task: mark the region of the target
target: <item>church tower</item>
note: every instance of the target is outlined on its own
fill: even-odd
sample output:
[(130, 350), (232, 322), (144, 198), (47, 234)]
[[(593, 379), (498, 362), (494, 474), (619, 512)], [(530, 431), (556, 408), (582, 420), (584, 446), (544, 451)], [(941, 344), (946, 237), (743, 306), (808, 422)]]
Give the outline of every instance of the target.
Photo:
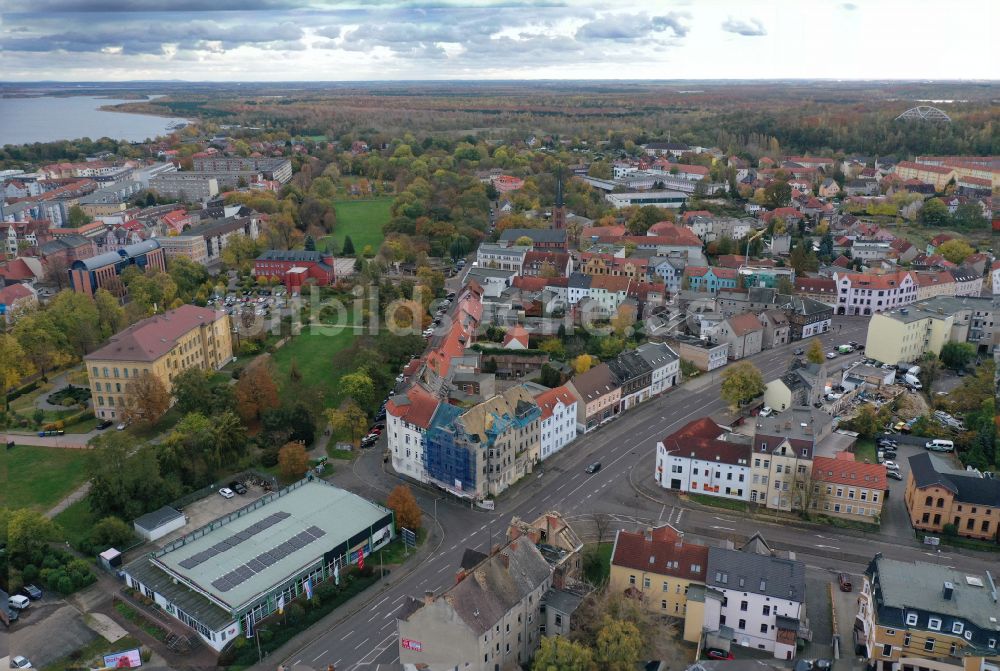
[(553, 228), (558, 230), (566, 228), (564, 197), (563, 193), (562, 170), (561, 167), (557, 173), (557, 180), (555, 200), (555, 205), (553, 210), (552, 223)]

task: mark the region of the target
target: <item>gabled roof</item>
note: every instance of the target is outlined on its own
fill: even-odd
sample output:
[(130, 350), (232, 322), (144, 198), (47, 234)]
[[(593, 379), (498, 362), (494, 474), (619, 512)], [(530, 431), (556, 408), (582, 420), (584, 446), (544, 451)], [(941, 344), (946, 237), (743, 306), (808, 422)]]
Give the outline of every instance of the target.
[(211, 324), (220, 319), (228, 319), (225, 313), (190, 305), (184, 305), (173, 310), (140, 321), (111, 337), (107, 344), (95, 351), (85, 356), (85, 360), (104, 360), (153, 362), (169, 352), (176, 344), (177, 340), (199, 326)]
[(809, 293), (817, 293), (835, 295), (837, 293), (835, 281), (831, 278), (817, 277), (813, 278), (809, 277), (796, 277), (794, 286), (796, 290)]
[(837, 458), (819, 457), (813, 458), (812, 479), (820, 482), (866, 488), (883, 490), (887, 488), (886, 467), (881, 464), (864, 463), (856, 461), (853, 454), (845, 452), (838, 454)]
[(401, 394), (393, 395), (386, 404), (386, 413), (425, 430), (430, 426), (431, 420), (439, 404), (439, 400), (419, 384), (415, 384)]
[(916, 488), (939, 486), (952, 492), (958, 502), (983, 505), (1000, 508), (1000, 479), (984, 478), (974, 474), (951, 470), (945, 465), (935, 461), (934, 457), (929, 452), (922, 452), (908, 458), (909, 464)]
[(752, 313), (747, 312), (729, 317), (726, 321), (734, 335), (741, 337), (756, 331), (761, 331), (763, 327), (758, 318)]
[(668, 525), (638, 533), (619, 530), (616, 536), (611, 563), (612, 565), (660, 575), (678, 576), (688, 579), (700, 581), (705, 579), (708, 563), (708, 546), (683, 541), (682, 533)]
[(740, 465), (749, 467), (751, 449), (749, 444), (719, 439), (725, 434), (724, 430), (709, 417), (704, 417), (688, 423), (676, 432), (667, 436), (661, 441), (666, 451), (674, 456), (704, 461)]
[(576, 402), (576, 399), (566, 386), (564, 385), (537, 394), (534, 398), (536, 403), (541, 410), (541, 419), (548, 419), (552, 414), (557, 404), (561, 402), (565, 406), (570, 406)]
[(502, 242), (514, 243), (519, 237), (529, 237), (533, 242), (540, 243), (560, 243), (565, 244), (567, 240), (567, 234), (565, 229), (521, 228), (505, 229), (501, 234), (499, 240)]
[(709, 551), (706, 585), (717, 588), (764, 595), (772, 598), (783, 599), (801, 603), (805, 601), (805, 567), (802, 562), (758, 553), (750, 549), (740, 550), (712, 547)]
[(572, 378), (571, 383), (573, 387), (580, 396), (585, 404), (609, 393), (620, 387), (620, 383), (606, 363), (601, 363), (587, 371)]

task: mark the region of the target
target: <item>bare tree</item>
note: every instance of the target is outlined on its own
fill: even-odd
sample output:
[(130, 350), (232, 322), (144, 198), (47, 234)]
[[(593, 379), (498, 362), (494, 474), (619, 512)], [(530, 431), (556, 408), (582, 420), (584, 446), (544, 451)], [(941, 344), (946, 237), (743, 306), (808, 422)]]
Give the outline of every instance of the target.
[(611, 520), (607, 514), (603, 513), (595, 513), (591, 515), (591, 521), (594, 526), (596, 541), (599, 544), (604, 542), (610, 526)]

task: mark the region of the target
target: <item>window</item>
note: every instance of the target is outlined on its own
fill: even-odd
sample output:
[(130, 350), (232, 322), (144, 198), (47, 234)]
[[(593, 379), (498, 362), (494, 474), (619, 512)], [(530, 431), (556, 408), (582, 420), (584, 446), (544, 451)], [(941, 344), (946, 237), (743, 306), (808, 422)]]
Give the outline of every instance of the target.
[(908, 631), (904, 636), (903, 646), (909, 646), (910, 644), (911, 639), (911, 635)]
[(646, 589), (650, 588), (650, 582), (651, 582), (649, 577), (644, 577), (643, 580), (643, 588)]
[(935, 639), (931, 638), (927, 638), (924, 643), (924, 651), (933, 651), (934, 649)]
[(668, 592), (669, 590), (669, 584), (667, 581), (663, 581), (662, 586), (662, 591), (664, 592)]
[(928, 628), (935, 631), (940, 631), (942, 622), (940, 618), (932, 618), (934, 617), (928, 619)]
[(883, 645), (882, 656), (885, 657), (890, 657), (892, 652), (892, 648), (891, 644), (885, 644)]
[(962, 622), (955, 621), (952, 626), (952, 633), (959, 634), (963, 634), (964, 626)]
[(746, 601), (741, 601), (740, 608), (741, 612), (746, 612), (748, 609), (748, 602)]
[(762, 613), (765, 617), (766, 616), (770, 615), (770, 605), (764, 605), (762, 609)]
[(635, 585), (636, 583), (636, 576), (634, 575), (629, 575), (629, 584), (631, 585)]
[(761, 624), (760, 627), (760, 633), (765, 634), (767, 633), (768, 629), (768, 625), (766, 624)]
[(667, 607), (667, 601), (665, 600), (661, 600), (661, 609), (665, 610)]
[(957, 650), (957, 644), (953, 642), (950, 645), (949, 651), (949, 655), (954, 656)]
[(741, 618), (738, 622), (738, 629), (743, 630), (746, 628), (746, 620)]

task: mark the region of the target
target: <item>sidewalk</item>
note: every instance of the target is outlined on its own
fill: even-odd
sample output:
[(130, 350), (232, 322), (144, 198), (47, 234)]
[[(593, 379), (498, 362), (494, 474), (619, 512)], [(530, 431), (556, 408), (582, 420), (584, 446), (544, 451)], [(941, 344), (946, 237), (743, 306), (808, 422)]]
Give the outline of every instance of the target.
[(34, 433), (24, 433), (8, 431), (1, 434), (7, 440), (13, 440), (17, 445), (51, 447), (69, 449), (89, 449), (88, 441), (100, 433), (95, 431), (83, 434), (64, 434), (63, 436), (41, 437)]
[(443, 539), (436, 524), (429, 527), (427, 539), (422, 546), (416, 549), (409, 560), (393, 569), (387, 578), (346, 602), (322, 620), (297, 635), (282, 647), (266, 656), (263, 661), (248, 668), (248, 671), (272, 671), (281, 660), (293, 658), (296, 652), (309, 645), (363, 610), (378, 599), (385, 592), (404, 580), (438, 549)]
[(70, 506), (86, 497), (91, 488), (92, 481), (88, 480), (75, 490), (62, 499), (52, 508), (45, 513), (45, 517), (52, 519), (57, 515), (65, 510)]

